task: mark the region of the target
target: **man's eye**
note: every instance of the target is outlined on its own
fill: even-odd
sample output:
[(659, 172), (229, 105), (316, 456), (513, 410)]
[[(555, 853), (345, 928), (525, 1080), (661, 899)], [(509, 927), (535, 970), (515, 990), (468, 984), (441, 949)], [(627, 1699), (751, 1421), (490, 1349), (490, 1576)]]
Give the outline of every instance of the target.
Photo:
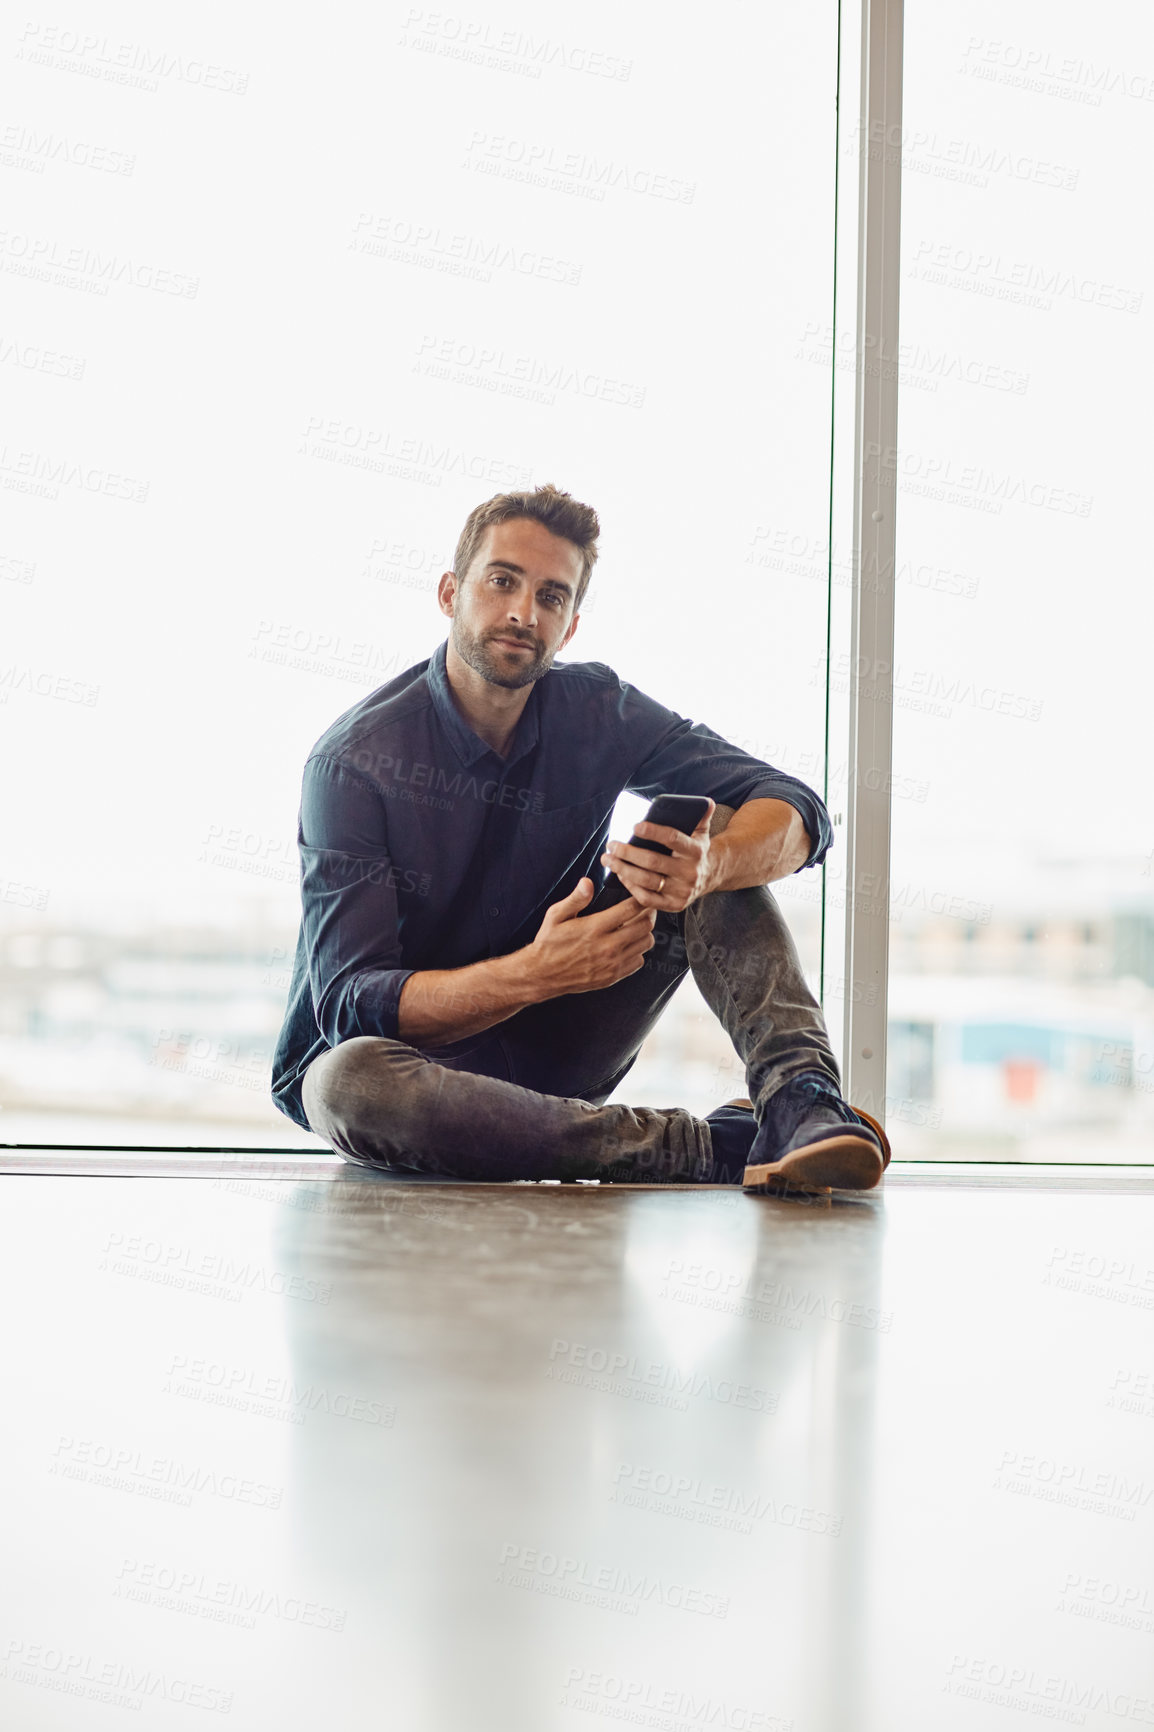
[(553, 593), (545, 595), (545, 599), (552, 605), (558, 606), (562, 605), (563, 599), (560, 595)]

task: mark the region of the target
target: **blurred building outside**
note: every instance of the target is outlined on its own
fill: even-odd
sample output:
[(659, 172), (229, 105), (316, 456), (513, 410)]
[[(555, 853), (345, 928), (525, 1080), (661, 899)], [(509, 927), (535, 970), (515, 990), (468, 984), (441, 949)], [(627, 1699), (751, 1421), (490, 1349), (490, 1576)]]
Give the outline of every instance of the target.
[[(1154, 1155), (1154, 894), (1101, 911), (1101, 904), (975, 921), (900, 911), (894, 922), (890, 988), (887, 1120), (897, 1156), (921, 1159), (1142, 1160)], [(118, 934), (61, 925), (10, 907), (0, 933), (0, 1140), (7, 1142), (319, 1147), (271, 1106), (269, 1064), (285, 1006), (295, 936), (278, 905), (257, 905), (243, 928), (189, 925)], [(683, 1105), (702, 1116), (723, 1100), (745, 1094), (745, 1078), (725, 1034), (687, 979), (613, 1098), (639, 1105)], [(781, 900), (806, 961), (818, 954), (818, 908), (813, 900), (796, 900), (786, 887)], [(840, 982), (827, 961), (826, 1019), (840, 1028)]]

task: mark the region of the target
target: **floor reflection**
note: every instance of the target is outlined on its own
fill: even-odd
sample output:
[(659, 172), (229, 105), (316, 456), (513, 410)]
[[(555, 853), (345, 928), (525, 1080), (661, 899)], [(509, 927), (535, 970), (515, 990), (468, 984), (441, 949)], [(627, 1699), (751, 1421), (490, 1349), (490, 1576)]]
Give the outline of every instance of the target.
[[(870, 1526), (873, 1376), (885, 1218), (880, 1201), (785, 1203), (714, 1191), (491, 1189), (364, 1184), (333, 1188), (313, 1207), (282, 1211), (276, 1259), (332, 1281), (329, 1304), (297, 1309), (287, 1321), (296, 1383), (329, 1382), (396, 1410), (392, 1427), (313, 1422), (293, 1436), (298, 1567), (323, 1581), (341, 1582), (380, 1629), (393, 1683), (429, 1727), (466, 1721), (483, 1699), (504, 1727), (578, 1726), (619, 1706), (695, 1717), (716, 1703), (753, 1724), (840, 1728), (861, 1687), (858, 1647)], [(839, 1663), (817, 1665), (832, 1640)]]
[[(246, 1728), (304, 1732), (321, 1715), (339, 1727), (385, 1712), (408, 1732), (583, 1732), (605, 1719), (681, 1732), (907, 1732), (992, 1730), (1040, 1717), (1096, 1728), (1146, 1712), (1153, 1636), (1154, 1193), (1085, 1187), (1085, 1175), (1024, 1189), (1011, 1179), (887, 1184), (881, 1196), (803, 1205), (709, 1190), (398, 1185), (358, 1173), (332, 1183), (220, 1179), (8, 1177), (0, 1223), (4, 1387), (17, 1424), (0, 1433), (0, 1478), (7, 1493), (0, 1724), (34, 1732), (178, 1719), (185, 1710), (148, 1692), (184, 1679)], [(134, 1680), (130, 1704), (114, 1713), (99, 1693), (103, 1676)]]

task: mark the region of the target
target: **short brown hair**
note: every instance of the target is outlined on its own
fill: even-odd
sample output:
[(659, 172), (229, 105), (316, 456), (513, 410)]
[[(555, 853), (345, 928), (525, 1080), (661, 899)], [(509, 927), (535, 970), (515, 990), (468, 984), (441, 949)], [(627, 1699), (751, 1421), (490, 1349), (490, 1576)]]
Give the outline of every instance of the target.
[(597, 540), (600, 530), (598, 516), (592, 508), (575, 500), (570, 494), (546, 483), (531, 490), (499, 494), (474, 509), (467, 518), (455, 550), (454, 571), (459, 584), (463, 582), (487, 530), (495, 525), (518, 519), (529, 519), (540, 524), (551, 533), (572, 543), (582, 554), (582, 570), (574, 603), (576, 613), (586, 592), (598, 553)]

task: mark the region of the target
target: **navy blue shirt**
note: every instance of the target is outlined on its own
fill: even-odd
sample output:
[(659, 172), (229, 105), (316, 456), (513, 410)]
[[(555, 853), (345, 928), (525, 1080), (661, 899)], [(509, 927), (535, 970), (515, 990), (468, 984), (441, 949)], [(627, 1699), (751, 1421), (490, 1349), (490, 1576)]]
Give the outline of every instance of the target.
[(600, 663), (557, 663), (533, 685), (505, 759), (473, 732), (456, 707), (445, 671), (446, 643), (349, 710), (319, 739), (305, 765), (299, 821), (302, 915), (286, 1017), (273, 1060), (273, 1099), (292, 1120), (308, 1129), (299, 1094), (304, 1070), (322, 1052), (355, 1035), (397, 1037), (401, 987), (413, 971), (456, 968), (517, 950), (533, 940), (548, 906), (569, 894), (584, 875), (600, 889), (609, 873), (600, 863), (615, 802), (624, 789), (649, 801), (662, 793), (703, 794), (735, 808), (758, 796), (785, 800), (800, 812), (812, 842), (806, 867), (822, 862), (833, 840), (825, 804), (809, 787), (651, 699)]

